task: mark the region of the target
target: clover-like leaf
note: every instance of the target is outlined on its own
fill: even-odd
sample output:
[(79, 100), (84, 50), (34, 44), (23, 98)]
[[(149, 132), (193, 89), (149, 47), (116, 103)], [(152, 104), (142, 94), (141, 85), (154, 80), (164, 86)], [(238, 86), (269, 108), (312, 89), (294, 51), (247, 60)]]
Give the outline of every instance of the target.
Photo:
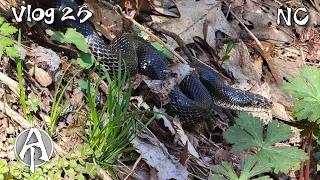
[(286, 92), (290, 93), (293, 97), (299, 99), (294, 102), (294, 106), (293, 110), (295, 116), (298, 120), (307, 119), (310, 121), (315, 121), (320, 119), (320, 110), (319, 112), (320, 106), (320, 72), (317, 68), (313, 66), (309, 66), (305, 65), (300, 70), (300, 75), (294, 78), (290, 78), (287, 83), (286, 81), (281, 89)]
[[(262, 173), (267, 172), (271, 170), (271, 165), (267, 163), (262, 162), (258, 162), (252, 157), (247, 157), (243, 160), (242, 164), (242, 168), (240, 177), (239, 178), (233, 168), (231, 163), (223, 162), (222, 161), (221, 165), (217, 165), (209, 167), (209, 169), (213, 170), (215, 172), (223, 175), (229, 179), (236, 180), (247, 180), (253, 177)], [(270, 179), (272, 179), (268, 176), (263, 176), (259, 178)], [(221, 177), (216, 177), (212, 179), (221, 179)]]
[[(262, 161), (263, 162), (272, 164), (272, 165), (276, 172), (280, 171), (286, 173), (293, 166), (298, 164), (302, 161), (308, 159), (306, 153), (300, 150), (295, 147), (274, 147), (273, 145), (277, 142), (285, 141), (292, 137), (293, 137), (293, 133), (288, 125), (281, 123), (279, 124), (277, 120), (268, 123), (267, 134), (265, 140), (262, 135), (263, 129), (263, 123), (260, 119), (246, 113), (241, 112), (236, 120), (237, 125), (231, 127), (230, 131), (223, 133), (223, 135), (227, 141), (234, 144), (230, 151), (240, 151), (248, 149), (253, 147), (257, 147), (261, 150), (254, 156), (258, 162)], [(296, 168), (299, 166), (295, 166)]]

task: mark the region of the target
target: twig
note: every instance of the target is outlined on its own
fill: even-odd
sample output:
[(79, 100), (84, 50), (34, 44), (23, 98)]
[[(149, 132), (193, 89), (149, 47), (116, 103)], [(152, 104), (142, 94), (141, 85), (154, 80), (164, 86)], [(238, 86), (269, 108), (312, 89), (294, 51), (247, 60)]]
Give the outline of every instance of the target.
[(311, 151), (312, 134), (313, 130), (311, 128), (309, 135), (306, 139), (308, 141), (307, 154), (309, 158), (306, 162), (305, 178), (305, 180), (309, 180), (310, 167)]
[(160, 32), (165, 34), (166, 35), (167, 35), (175, 40), (183, 51), (188, 58), (189, 61), (193, 63), (195, 63), (197, 61), (191, 53), (189, 49), (187, 48), (185, 43), (180, 37), (178, 34), (171, 32), (162, 28), (157, 24), (154, 23), (149, 26), (152, 30), (153, 30), (157, 32)]
[(0, 81), (7, 85), (13, 92), (13, 93), (19, 97), (20, 97), (20, 95), (18, 91), (19, 89), (19, 84), (14, 80), (9, 77), (5, 74), (0, 72)]
[[(301, 161), (300, 165), (299, 180), (303, 180), (303, 176), (304, 166), (304, 161)], [(301, 151), (305, 151), (306, 145), (308, 141), (309, 137), (311, 133), (311, 131), (310, 131), (307, 136), (306, 136), (301, 149), (303, 150)]]
[[(109, 93), (109, 87), (105, 81), (101, 80), (99, 82), (99, 87), (102, 92), (106, 95), (110, 94)], [(96, 82), (97, 81), (99, 80), (100, 76), (96, 73), (95, 72), (91, 74), (90, 79)]]
[(254, 40), (261, 49), (262, 50), (264, 51), (265, 50), (261, 43), (256, 37), (244, 24), (236, 15), (230, 8), (230, 13), (235, 17), (244, 28), (247, 32)]
[(131, 175), (134, 171), (138, 164), (142, 158), (142, 155), (140, 155), (136, 162), (135, 162), (133, 167), (129, 174), (128, 174), (124, 180), (127, 180)]

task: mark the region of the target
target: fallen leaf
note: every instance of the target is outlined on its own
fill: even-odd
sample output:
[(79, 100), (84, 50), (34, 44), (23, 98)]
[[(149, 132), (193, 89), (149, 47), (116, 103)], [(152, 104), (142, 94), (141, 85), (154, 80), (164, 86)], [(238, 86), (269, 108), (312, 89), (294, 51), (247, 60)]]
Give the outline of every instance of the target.
[(187, 179), (187, 178), (189, 174), (186, 167), (182, 166), (178, 161), (174, 161), (163, 152), (163, 147), (161, 148), (153, 144), (149, 143), (149, 142), (138, 137), (132, 141), (134, 147), (138, 148), (140, 150), (137, 150), (142, 156), (149, 165), (154, 168), (158, 170), (158, 173), (157, 173), (159, 180), (165, 180), (170, 179), (183, 180)]
[(52, 82), (52, 79), (48, 72), (40, 68), (36, 67), (35, 68), (35, 77), (37, 81), (38, 82), (44, 87), (45, 87), (49, 86)]

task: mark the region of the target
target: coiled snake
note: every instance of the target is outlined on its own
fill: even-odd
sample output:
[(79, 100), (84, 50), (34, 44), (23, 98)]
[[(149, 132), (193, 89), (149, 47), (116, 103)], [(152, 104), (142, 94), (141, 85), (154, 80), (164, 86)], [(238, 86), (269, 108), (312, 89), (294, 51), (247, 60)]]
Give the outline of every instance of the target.
[[(272, 104), (269, 100), (261, 96), (235, 89), (225, 85), (216, 73), (204, 65), (194, 65), (195, 71), (184, 79), (169, 95), (170, 103), (165, 106), (169, 115), (178, 115), (182, 122), (194, 122), (208, 118), (210, 110), (213, 104), (229, 109), (245, 111), (263, 111), (271, 108)], [(74, 9), (73, 15), (76, 15), (78, 7), (75, 3), (68, 0), (33, 0), (29, 2), (33, 5), (33, 8), (40, 7), (43, 9), (51, 8), (53, 7), (60, 10), (55, 11), (55, 22), (53, 26), (58, 30), (62, 30), (68, 28), (74, 28), (84, 36), (89, 46), (91, 53), (102, 58), (101, 62), (106, 68), (118, 66), (118, 56), (121, 52), (121, 57), (127, 64), (131, 73), (139, 73), (147, 76), (152, 79), (163, 80), (167, 77), (165, 72), (168, 68), (169, 63), (164, 57), (160, 55), (156, 49), (146, 41), (134, 34), (124, 34), (114, 39), (109, 46), (102, 40), (88, 22), (79, 24), (79, 21), (67, 21), (61, 22), (61, 10), (67, 6)]]

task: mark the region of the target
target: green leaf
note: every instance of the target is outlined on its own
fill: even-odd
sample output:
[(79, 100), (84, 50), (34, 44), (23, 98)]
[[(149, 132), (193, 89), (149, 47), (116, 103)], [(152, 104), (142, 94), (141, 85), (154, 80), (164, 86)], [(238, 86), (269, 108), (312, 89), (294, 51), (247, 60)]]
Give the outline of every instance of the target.
[(19, 57), (19, 53), (17, 49), (14, 47), (5, 47), (6, 52), (7, 56), (12, 57)]
[(78, 175), (77, 179), (80, 180), (85, 180), (85, 177), (81, 174), (79, 175)]
[(291, 93), (293, 97), (299, 99), (294, 102), (294, 106), (293, 110), (295, 116), (298, 120), (307, 119), (310, 121), (315, 121), (320, 119), (320, 110), (319, 112), (320, 106), (320, 73), (317, 68), (313, 66), (309, 66), (305, 65), (300, 70), (300, 75), (294, 78), (290, 78), (288, 83), (286, 81), (281, 89), (286, 92)]
[(223, 62), (229, 59), (231, 57), (228, 55), (226, 55), (222, 57), (222, 60)]
[(260, 119), (246, 113), (241, 112), (236, 120), (235, 119), (237, 125), (231, 127), (229, 132), (224, 132), (223, 135), (227, 141), (234, 144), (230, 151), (242, 151), (253, 147), (257, 147), (261, 150), (254, 156), (258, 162), (263, 162), (272, 164), (276, 172), (280, 171), (286, 173), (292, 166), (301, 161), (308, 159), (306, 153), (300, 150), (295, 147), (274, 147), (273, 145), (277, 142), (285, 141), (292, 137), (293, 137), (293, 133), (288, 125), (281, 123), (279, 125), (277, 120), (268, 123), (267, 134), (265, 139), (263, 139), (263, 123)]
[(225, 55), (228, 55), (235, 46), (236, 44), (234, 42), (230, 41), (231, 42), (228, 42), (226, 49)]
[(161, 45), (157, 42), (153, 42), (152, 45), (154, 47), (165, 57), (169, 59), (172, 59), (174, 57), (172, 53), (167, 49)]
[(17, 32), (19, 30), (13, 26), (12, 26), (8, 23), (3, 23), (0, 28), (0, 31), (3, 35), (8, 36), (13, 34)]
[(68, 42), (65, 40), (65, 37), (63, 33), (59, 31), (57, 31), (51, 36), (50, 40), (54, 41), (58, 41), (62, 43)]
[(75, 177), (76, 173), (73, 168), (70, 168), (70, 169), (66, 171), (66, 173), (68, 177), (73, 179)]
[(71, 43), (75, 45), (79, 50), (85, 53), (87, 53), (89, 49), (89, 48), (82, 34), (78, 32), (71, 28), (68, 28), (65, 34), (64, 34), (61, 32), (56, 32), (52, 35), (50, 39), (58, 41), (62, 43)]
[[(233, 168), (231, 163), (223, 162), (222, 161), (221, 165), (217, 165), (209, 167), (209, 169), (213, 170), (214, 172), (222, 174), (230, 179), (237, 180), (247, 180), (253, 177), (262, 173), (267, 172), (271, 170), (271, 165), (267, 163), (263, 162), (256, 162), (255, 158), (253, 157), (247, 157), (243, 160), (242, 164), (242, 168), (240, 177), (239, 178)], [(267, 179), (270, 179), (268, 176)]]
[(267, 162), (259, 161), (257, 162), (254, 157), (247, 157), (243, 160), (242, 167), (240, 178), (241, 180), (245, 180), (260, 174), (266, 172), (270, 171), (271, 169), (271, 164), (265, 163)]
[(87, 53), (89, 49), (87, 43), (82, 34), (76, 31), (72, 28), (68, 28), (65, 34), (64, 34), (61, 32), (56, 32), (52, 35), (50, 39), (58, 41), (62, 43), (66, 43), (65, 42), (74, 44), (79, 50), (85, 53)]
[(71, 160), (69, 164), (71, 168), (74, 168), (78, 165), (76, 161), (75, 160)]
[(14, 43), (12, 39), (2, 36), (4, 37), (0, 37), (0, 58), (3, 55), (4, 51), (5, 48), (7, 56), (14, 57), (19, 57), (19, 53), (17, 49), (14, 46), (13, 48)]
[(220, 163), (222, 164), (220, 165), (216, 165), (209, 167), (209, 169), (217, 173), (222, 174), (227, 177), (234, 180), (238, 180), (239, 179), (234, 170), (231, 163), (225, 162), (224, 161)]
[(5, 167), (7, 165), (7, 161), (3, 159), (0, 159), (0, 168)]
[(13, 46), (14, 44), (13, 40), (7, 37), (3, 37), (5, 36), (1, 37), (0, 38), (0, 45), (5, 47), (8, 46)]
[(10, 144), (14, 144), (16, 139), (17, 138), (9, 138), (8, 141)]
[(88, 88), (87, 85), (88, 87), (88, 82), (83, 80), (84, 79), (79, 79), (78, 82), (78, 87), (81, 89), (87, 89)]
[(77, 58), (77, 61), (80, 66), (81, 67), (89, 69), (94, 63), (95, 62), (95, 58), (91, 55), (86, 53), (81, 53), (79, 58)]
[(289, 169), (293, 167), (298, 170), (301, 161), (306, 160), (308, 159), (307, 154), (296, 147), (268, 147), (270, 148), (265, 148), (257, 153), (255, 156), (257, 160), (257, 161), (273, 163), (272, 164), (275, 173), (281, 172), (288, 173)]

